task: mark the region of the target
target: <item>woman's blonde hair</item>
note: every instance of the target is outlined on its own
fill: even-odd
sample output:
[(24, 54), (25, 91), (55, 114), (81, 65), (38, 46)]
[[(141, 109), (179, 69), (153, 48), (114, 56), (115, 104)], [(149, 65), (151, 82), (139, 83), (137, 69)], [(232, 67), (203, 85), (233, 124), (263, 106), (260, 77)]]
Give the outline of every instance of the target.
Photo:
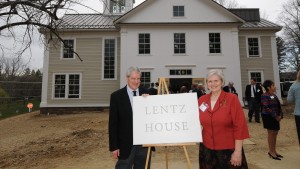
[(222, 82), (222, 85), (224, 85), (225, 81), (225, 77), (222, 70), (220, 69), (213, 69), (209, 70), (208, 74), (207, 72), (206, 80), (211, 77), (211, 76), (216, 75), (219, 77)]

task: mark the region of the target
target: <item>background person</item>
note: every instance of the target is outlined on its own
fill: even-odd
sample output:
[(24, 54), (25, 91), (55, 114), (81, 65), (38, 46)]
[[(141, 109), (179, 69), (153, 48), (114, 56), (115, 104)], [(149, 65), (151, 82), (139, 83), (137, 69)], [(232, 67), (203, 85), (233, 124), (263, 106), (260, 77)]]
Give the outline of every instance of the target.
[(270, 158), (277, 160), (281, 160), (280, 158), (284, 157), (276, 152), (276, 143), (278, 132), (280, 129), (280, 123), (279, 123), (282, 118), (282, 112), (280, 102), (278, 98), (275, 94), (276, 90), (276, 87), (273, 81), (269, 80), (266, 80), (263, 84), (263, 86), (266, 91), (266, 92), (262, 94), (261, 98), (262, 106), (262, 114), (263, 126), (266, 130), (267, 128), (268, 136), (268, 140), (269, 150), (268, 154)]
[(299, 69), (295, 83), (293, 83), (288, 92), (287, 101), (291, 103), (295, 103), (294, 113), (296, 126), (297, 130), (299, 146), (300, 144), (300, 71)]
[(260, 107), (261, 100), (261, 96), (263, 92), (261, 86), (258, 84), (257, 84), (255, 79), (251, 79), (250, 82), (250, 84), (246, 86), (245, 95), (246, 99), (248, 103), (249, 110), (248, 114), (249, 122), (251, 122), (252, 121), (253, 113), (255, 113), (255, 122), (260, 123), (260, 115), (261, 105)]
[(243, 169), (248, 169), (245, 155), (242, 147), (244, 139), (249, 138), (249, 133), (243, 110), (238, 99), (237, 95), (231, 93), (227, 93), (222, 90), (222, 86), (225, 80), (221, 70), (210, 70), (207, 75), (207, 87), (211, 92), (199, 98), (198, 102), (199, 106), (200, 120), (203, 128), (202, 133), (203, 141), (200, 145), (199, 156), (200, 169), (206, 169), (210, 168), (215, 169), (228, 169), (232, 168)]
[(233, 82), (229, 82), (228, 85), (223, 87), (223, 89), (225, 92), (232, 93), (238, 95), (235, 88), (234, 87), (234, 83)]
[[(141, 73), (138, 67), (129, 67), (126, 74), (127, 85), (121, 89), (116, 91), (111, 94), (110, 102), (109, 119), (109, 150), (111, 151), (114, 158), (118, 159), (114, 169), (132, 169), (133, 166), (136, 169), (143, 169), (145, 168), (147, 153), (147, 147), (143, 147), (140, 145), (133, 145), (133, 137), (132, 102), (134, 95), (138, 96), (147, 93), (147, 90), (140, 87), (140, 83)], [(150, 164), (149, 162), (148, 168), (150, 168)]]
[(148, 90), (150, 95), (157, 95), (158, 90), (157, 89), (156, 87), (155, 89), (155, 83), (151, 83), (150, 86), (150, 88)]

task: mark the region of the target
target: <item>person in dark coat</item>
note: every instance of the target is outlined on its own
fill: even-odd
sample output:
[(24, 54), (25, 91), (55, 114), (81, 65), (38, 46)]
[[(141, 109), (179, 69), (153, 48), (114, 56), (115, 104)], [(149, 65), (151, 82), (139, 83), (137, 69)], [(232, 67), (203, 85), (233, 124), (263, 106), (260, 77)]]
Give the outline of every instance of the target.
[(225, 92), (232, 93), (238, 95), (236, 91), (236, 90), (233, 85), (235, 84), (233, 82), (229, 82), (228, 85), (223, 87), (223, 89)]
[[(133, 145), (133, 118), (132, 101), (134, 96), (138, 96), (147, 93), (147, 90), (141, 87), (140, 88), (140, 83), (141, 73), (138, 67), (129, 67), (126, 74), (127, 85), (111, 94), (110, 102), (109, 119), (109, 149), (112, 153), (112, 156), (116, 159), (118, 159), (116, 163), (115, 169), (128, 169), (134, 167), (134, 169), (144, 169), (145, 167), (147, 155), (147, 147), (142, 147), (142, 145)], [(148, 165), (148, 169), (151, 167)]]
[(151, 87), (147, 90), (149, 90), (149, 94), (152, 95), (157, 95), (158, 90), (155, 88), (155, 83), (151, 83), (150, 86)]
[(261, 85), (257, 84), (255, 79), (251, 79), (250, 82), (250, 84), (246, 86), (245, 95), (247, 102), (248, 102), (249, 110), (248, 114), (249, 122), (253, 121), (252, 120), (253, 113), (255, 113), (255, 121), (258, 123), (260, 123), (260, 119), (261, 101), (261, 96), (263, 92)]

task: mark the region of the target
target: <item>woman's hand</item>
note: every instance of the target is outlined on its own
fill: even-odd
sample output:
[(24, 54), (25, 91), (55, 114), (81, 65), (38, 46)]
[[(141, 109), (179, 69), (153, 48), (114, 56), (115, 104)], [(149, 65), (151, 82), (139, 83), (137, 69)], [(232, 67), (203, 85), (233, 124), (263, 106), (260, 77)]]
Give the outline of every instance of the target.
[(231, 161), (230, 159), (231, 165), (236, 166), (241, 166), (242, 158), (242, 152), (240, 151), (234, 151), (232, 155), (231, 156)]
[(282, 117), (280, 116), (276, 116), (276, 119), (279, 123), (281, 121)]

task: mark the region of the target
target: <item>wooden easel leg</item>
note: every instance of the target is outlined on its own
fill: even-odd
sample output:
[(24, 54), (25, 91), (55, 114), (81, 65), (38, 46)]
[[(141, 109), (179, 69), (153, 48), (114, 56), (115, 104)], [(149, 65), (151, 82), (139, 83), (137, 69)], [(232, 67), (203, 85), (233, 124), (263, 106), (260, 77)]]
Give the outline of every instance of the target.
[(188, 168), (191, 169), (192, 169), (189, 157), (187, 151), (186, 146), (183, 146), (186, 157), (188, 165)]
[(147, 156), (145, 168), (146, 169), (148, 168), (149, 159), (150, 155), (151, 147), (148, 147), (148, 151)]
[(165, 155), (166, 165), (166, 169), (168, 169), (168, 150), (166, 145), (165, 148)]

